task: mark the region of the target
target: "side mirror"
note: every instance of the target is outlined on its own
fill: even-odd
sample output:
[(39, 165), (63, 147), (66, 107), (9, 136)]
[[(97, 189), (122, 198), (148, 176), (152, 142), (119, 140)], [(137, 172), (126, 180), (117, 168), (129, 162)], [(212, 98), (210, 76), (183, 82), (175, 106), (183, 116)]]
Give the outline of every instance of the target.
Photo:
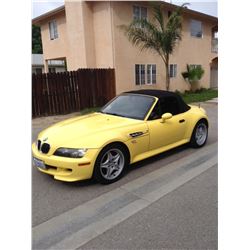
[(172, 114), (170, 113), (166, 113), (162, 115), (162, 121), (163, 123), (167, 120), (171, 118), (172, 118)]

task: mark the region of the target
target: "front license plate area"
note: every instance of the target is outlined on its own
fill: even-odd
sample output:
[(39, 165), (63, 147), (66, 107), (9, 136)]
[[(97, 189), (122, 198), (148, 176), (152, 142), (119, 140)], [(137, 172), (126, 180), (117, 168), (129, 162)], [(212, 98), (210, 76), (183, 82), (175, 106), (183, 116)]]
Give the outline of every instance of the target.
[(33, 162), (36, 167), (46, 170), (47, 168), (43, 161), (39, 160), (40, 159), (33, 158)]

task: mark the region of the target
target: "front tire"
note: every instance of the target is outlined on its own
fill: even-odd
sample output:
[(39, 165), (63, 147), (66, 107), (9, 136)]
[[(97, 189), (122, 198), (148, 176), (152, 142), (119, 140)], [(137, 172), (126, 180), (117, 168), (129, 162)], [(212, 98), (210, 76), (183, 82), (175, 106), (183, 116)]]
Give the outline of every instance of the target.
[(206, 120), (205, 119), (201, 119), (196, 125), (193, 131), (192, 136), (190, 141), (190, 145), (195, 148), (198, 148), (204, 146), (207, 140), (208, 134), (208, 124)]
[(103, 184), (110, 184), (119, 180), (124, 174), (126, 168), (128, 164), (128, 158), (126, 152), (126, 151), (122, 145), (114, 143), (107, 146), (100, 152), (98, 156), (95, 164), (94, 173), (94, 178), (99, 182)]

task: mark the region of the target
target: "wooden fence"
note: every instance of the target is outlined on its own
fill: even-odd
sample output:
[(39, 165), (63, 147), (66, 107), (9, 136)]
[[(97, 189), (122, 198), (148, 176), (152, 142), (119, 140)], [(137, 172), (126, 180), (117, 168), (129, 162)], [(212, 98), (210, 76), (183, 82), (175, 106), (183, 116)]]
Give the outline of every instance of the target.
[(81, 110), (87, 108), (102, 106), (115, 96), (116, 91), (115, 88), (115, 69), (78, 69), (80, 70), (55, 73), (33, 74), (32, 77), (32, 117), (60, 114), (64, 114)]

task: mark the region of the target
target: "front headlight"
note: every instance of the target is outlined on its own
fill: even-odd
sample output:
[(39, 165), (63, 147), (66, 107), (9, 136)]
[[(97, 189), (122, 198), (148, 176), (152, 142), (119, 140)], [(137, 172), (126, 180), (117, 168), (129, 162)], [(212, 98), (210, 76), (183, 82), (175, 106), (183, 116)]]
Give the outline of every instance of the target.
[(59, 156), (73, 158), (81, 158), (86, 154), (87, 150), (88, 149), (79, 149), (63, 148), (59, 148), (55, 151), (54, 155)]

